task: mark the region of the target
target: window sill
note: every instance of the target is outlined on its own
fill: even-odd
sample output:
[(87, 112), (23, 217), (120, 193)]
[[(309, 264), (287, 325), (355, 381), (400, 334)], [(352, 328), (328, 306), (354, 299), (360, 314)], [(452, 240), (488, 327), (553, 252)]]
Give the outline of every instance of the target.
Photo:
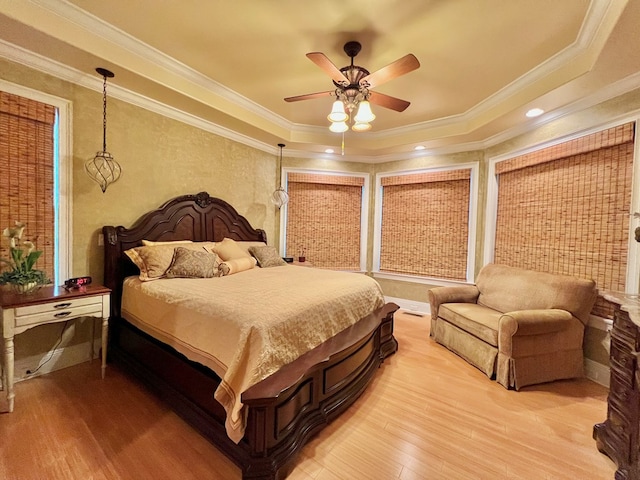
[(429, 277), (419, 276), (415, 275), (394, 273), (382, 272), (376, 272), (372, 272), (374, 278), (386, 279), (390, 280), (403, 281), (412, 283), (416, 283), (428, 285), (445, 286), (456, 286), (474, 284), (471, 282), (460, 281)]

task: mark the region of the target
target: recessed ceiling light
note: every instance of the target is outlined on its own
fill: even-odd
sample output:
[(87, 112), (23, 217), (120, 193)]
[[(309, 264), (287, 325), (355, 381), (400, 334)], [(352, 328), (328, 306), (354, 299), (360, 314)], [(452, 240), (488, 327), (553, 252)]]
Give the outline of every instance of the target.
[(530, 118), (536, 117), (542, 115), (544, 112), (545, 111), (539, 108), (534, 108), (527, 111), (526, 116)]
[(419, 146), (414, 147), (414, 150), (424, 150), (426, 147), (422, 145), (417, 145)]
[(325, 153), (330, 154), (334, 153), (334, 150), (330, 148), (326, 148), (328, 149), (325, 149)]

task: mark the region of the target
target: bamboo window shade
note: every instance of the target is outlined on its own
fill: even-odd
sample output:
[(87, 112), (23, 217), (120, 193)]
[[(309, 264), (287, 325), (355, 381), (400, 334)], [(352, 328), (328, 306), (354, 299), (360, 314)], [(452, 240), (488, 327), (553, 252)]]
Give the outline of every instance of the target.
[(471, 170), (466, 168), (446, 171), (416, 173), (384, 177), (381, 179), (382, 193), (382, 211), (380, 271), (387, 272), (466, 281), (469, 227), (469, 214), (471, 181)]
[[(27, 224), (22, 239), (34, 241), (37, 250), (43, 251), (35, 267), (45, 271), (50, 278), (54, 278), (55, 232), (54, 189), (54, 129), (56, 113), (55, 107), (36, 101), (0, 91), (0, 173), (0, 230), (14, 226), (16, 220)], [(0, 250), (0, 257), (9, 258), (8, 242), (3, 241)]]
[[(628, 251), (634, 145), (634, 123), (628, 123), (495, 164), (499, 184), (494, 262), (535, 270), (595, 279), (599, 289), (625, 290), (625, 283)], [(600, 297), (591, 313), (604, 317), (610, 316), (614, 308), (605, 300)]]
[(287, 176), (287, 189), (289, 196), (289, 202), (287, 206), (286, 245), (287, 255), (296, 258), (303, 254), (313, 267), (344, 270), (360, 270), (362, 192), (365, 178), (357, 176), (298, 173), (291, 172)]

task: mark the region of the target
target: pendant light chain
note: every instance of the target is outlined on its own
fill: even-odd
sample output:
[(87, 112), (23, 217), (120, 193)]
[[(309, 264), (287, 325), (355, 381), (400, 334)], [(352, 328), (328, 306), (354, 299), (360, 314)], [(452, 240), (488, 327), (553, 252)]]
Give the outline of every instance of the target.
[(106, 140), (107, 132), (107, 78), (115, 77), (113, 73), (103, 68), (97, 68), (96, 72), (103, 76), (103, 138), (102, 151), (96, 153), (94, 157), (87, 160), (85, 164), (85, 170), (91, 179), (100, 185), (103, 194), (109, 185), (116, 182), (120, 178), (121, 172), (121, 167), (107, 150)]
[(103, 147), (102, 151), (105, 152), (107, 151), (106, 143), (107, 123), (107, 89), (106, 91), (107, 85), (107, 77), (105, 74), (103, 81)]

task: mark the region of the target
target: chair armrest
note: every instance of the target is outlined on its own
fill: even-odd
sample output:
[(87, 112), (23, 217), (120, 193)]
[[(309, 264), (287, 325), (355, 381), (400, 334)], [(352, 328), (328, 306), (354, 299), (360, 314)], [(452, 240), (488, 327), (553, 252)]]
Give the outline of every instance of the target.
[(513, 311), (503, 314), (499, 320), (499, 337), (506, 335), (510, 337), (516, 336), (539, 335), (562, 331), (568, 327), (573, 317), (571, 313), (565, 310), (559, 309), (534, 309), (530, 310)]
[(437, 320), (439, 306), (444, 303), (476, 303), (479, 295), (479, 289), (474, 285), (465, 285), (463, 286), (441, 287), (434, 287), (428, 291), (428, 295), (430, 306), (431, 316), (433, 320)]

